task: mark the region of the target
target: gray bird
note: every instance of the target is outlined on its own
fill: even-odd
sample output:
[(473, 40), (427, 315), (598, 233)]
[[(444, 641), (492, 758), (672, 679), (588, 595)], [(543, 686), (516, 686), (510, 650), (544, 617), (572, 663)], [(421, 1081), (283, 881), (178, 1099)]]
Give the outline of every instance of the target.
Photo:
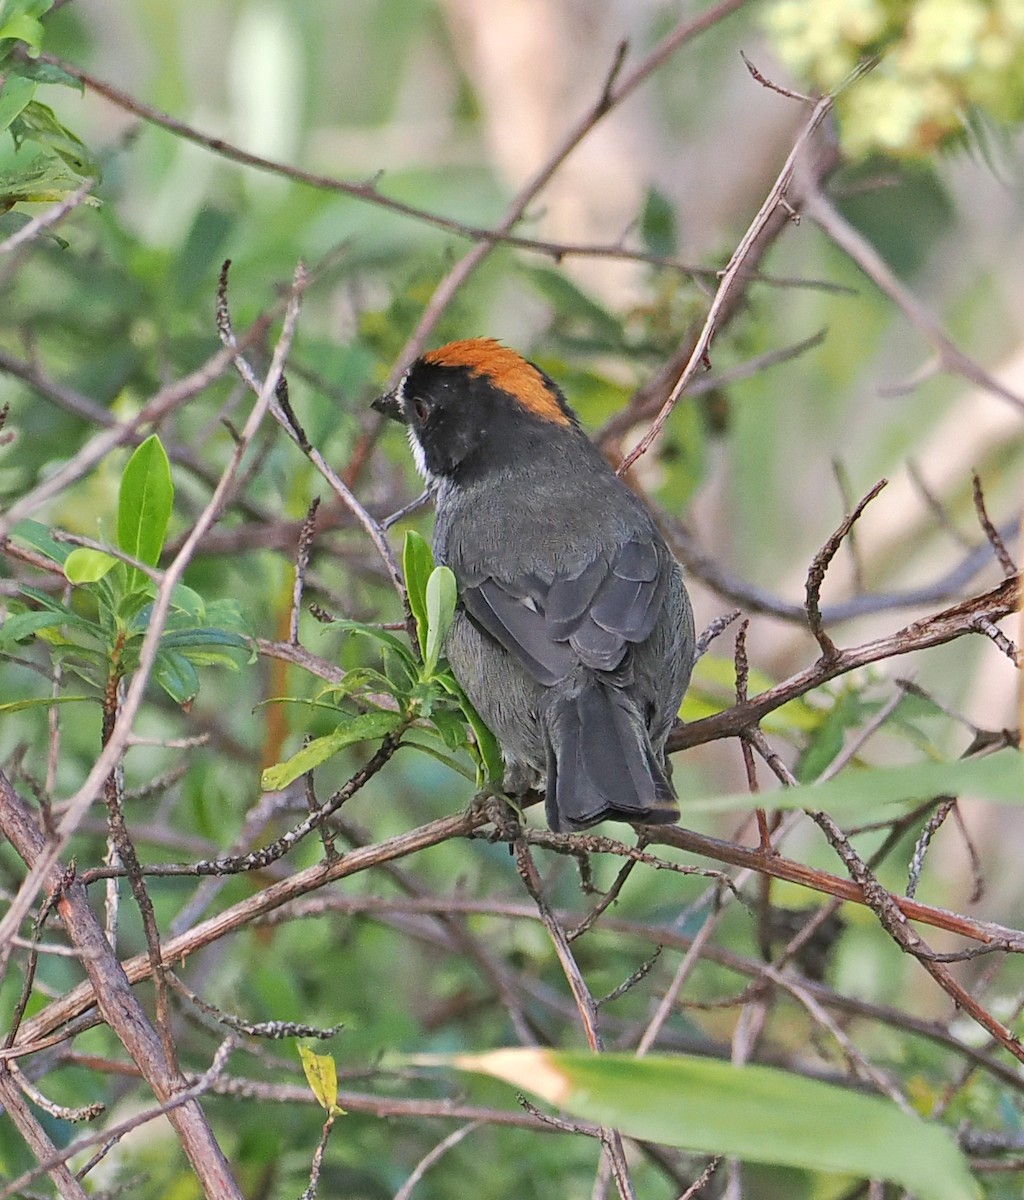
[(434, 558), (452, 569), (459, 585), (459, 606), (446, 646), (453, 673), (501, 745), (506, 770), (504, 787), (513, 796), (534, 787), (545, 790), (547, 820), (553, 830), (581, 830), (608, 819), (640, 823), (669, 823), (679, 818), (664, 747), (690, 676), (695, 644), (692, 612), (680, 570), (644, 504), (615, 474), (588, 438), (555, 382), (534, 365), (492, 339), (468, 339), (426, 353), (411, 366), (394, 391), (374, 402), (374, 408), (406, 425), (413, 457), (435, 499)]

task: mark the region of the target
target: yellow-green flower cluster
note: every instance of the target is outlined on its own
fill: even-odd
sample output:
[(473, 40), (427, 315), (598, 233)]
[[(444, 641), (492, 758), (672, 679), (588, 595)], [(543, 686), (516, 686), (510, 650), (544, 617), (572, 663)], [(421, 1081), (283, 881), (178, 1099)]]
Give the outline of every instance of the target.
[(874, 152), (908, 155), (924, 155), (961, 132), (967, 112), (974, 107), (1007, 124), (1024, 121), (1024, 0), (775, 0), (766, 12), (766, 26), (779, 56), (796, 75), (823, 91), (833, 90), (866, 57), (882, 55), (880, 64), (838, 96), (837, 107), (843, 145), (852, 157)]

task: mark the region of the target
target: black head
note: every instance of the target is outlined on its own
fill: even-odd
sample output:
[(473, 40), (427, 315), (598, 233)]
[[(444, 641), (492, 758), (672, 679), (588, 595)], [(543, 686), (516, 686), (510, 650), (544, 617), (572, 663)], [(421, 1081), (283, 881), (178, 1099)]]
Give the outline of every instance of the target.
[(418, 469), (428, 482), (447, 477), (467, 476), (509, 463), (509, 459), (538, 452), (546, 441), (578, 430), (578, 421), (556, 385), (536, 366), (492, 339), (471, 339), (453, 342), (418, 358), (394, 390), (373, 403), (376, 410), (408, 426), (411, 445)]

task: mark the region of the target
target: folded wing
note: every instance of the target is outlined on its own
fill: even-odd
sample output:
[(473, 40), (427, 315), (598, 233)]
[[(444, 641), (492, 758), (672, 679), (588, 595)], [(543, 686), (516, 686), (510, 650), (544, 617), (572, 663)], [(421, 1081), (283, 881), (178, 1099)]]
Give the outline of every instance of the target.
[(522, 667), (541, 684), (548, 687), (562, 680), (580, 665), (607, 672), (617, 670), (631, 645), (644, 641), (652, 632), (664, 598), (668, 575), (653, 542), (635, 539), (624, 544), (611, 556), (600, 555), (575, 575), (558, 575), (548, 583), (533, 575), (506, 581), (487, 577), (462, 584), (461, 600), (471, 619), (513, 655)]

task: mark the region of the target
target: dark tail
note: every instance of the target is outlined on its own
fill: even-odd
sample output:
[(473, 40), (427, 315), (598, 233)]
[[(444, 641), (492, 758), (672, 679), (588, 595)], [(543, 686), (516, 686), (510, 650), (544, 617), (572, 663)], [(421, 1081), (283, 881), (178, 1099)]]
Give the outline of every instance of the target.
[(675, 794), (654, 751), (645, 726), (634, 705), (618, 689), (592, 681), (576, 695), (555, 697), (546, 714), (549, 745), (546, 808), (549, 827), (561, 831), (582, 830), (604, 820), (659, 824), (675, 822), (679, 815)]

